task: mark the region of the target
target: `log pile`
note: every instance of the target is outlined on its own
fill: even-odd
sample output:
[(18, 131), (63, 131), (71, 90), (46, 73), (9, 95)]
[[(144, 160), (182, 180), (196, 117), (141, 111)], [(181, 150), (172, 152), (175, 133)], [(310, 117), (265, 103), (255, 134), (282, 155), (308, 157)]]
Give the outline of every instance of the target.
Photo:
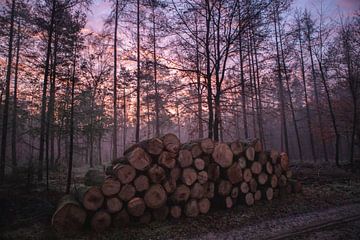
[(97, 178), (93, 186), (78, 187), (71, 196), (66, 196), (60, 203), (51, 221), (55, 229), (61, 232), (79, 230), (87, 221), (95, 232), (101, 232), (111, 226), (122, 226), (133, 222), (146, 223), (153, 221), (162, 221), (168, 218), (195, 217), (201, 214), (205, 214), (213, 207), (231, 208), (237, 204), (245, 204), (250, 206), (263, 199), (269, 201), (276, 197), (301, 191), (301, 183), (292, 178), (287, 154), (274, 151), (263, 151), (260, 141), (257, 139), (249, 141), (236, 141), (229, 143), (215, 143), (209, 138), (182, 144), (175, 134), (167, 134), (162, 137), (146, 140), (136, 144), (125, 150), (124, 156), (113, 162), (111, 167), (106, 170), (106, 175), (102, 183)]

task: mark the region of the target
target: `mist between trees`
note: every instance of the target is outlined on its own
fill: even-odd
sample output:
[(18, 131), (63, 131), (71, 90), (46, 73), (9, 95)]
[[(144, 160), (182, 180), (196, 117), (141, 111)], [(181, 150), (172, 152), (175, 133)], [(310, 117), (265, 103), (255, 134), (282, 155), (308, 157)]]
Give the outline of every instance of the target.
[(121, 156), (126, 147), (145, 138), (158, 137), (168, 132), (176, 133), (182, 141), (209, 137), (217, 141), (228, 141), (240, 138), (259, 138), (266, 149), (277, 148), (287, 152), (291, 158), (299, 161), (330, 162), (338, 166), (359, 163), (360, 126), (359, 115), (360, 31), (360, 13), (356, 8), (351, 16), (329, 16), (325, 6), (320, 4), (311, 12), (305, 9), (295, 9), (293, 1), (227, 0), (136, 0), (129, 1), (111, 0), (109, 15), (100, 32), (91, 31), (86, 24), (92, 2), (88, 0), (10, 0), (1, 2), (0, 28), (1, 125), (0, 180), (25, 169), (29, 174), (33, 172), (41, 182), (50, 170), (64, 166), (68, 174), (68, 191), (71, 183), (72, 167), (93, 166), (107, 163)]

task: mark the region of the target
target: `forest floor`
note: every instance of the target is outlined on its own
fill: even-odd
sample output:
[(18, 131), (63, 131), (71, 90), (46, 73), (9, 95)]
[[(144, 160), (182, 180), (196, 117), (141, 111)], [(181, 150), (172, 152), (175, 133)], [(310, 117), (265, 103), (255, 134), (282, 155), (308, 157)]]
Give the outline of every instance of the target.
[[(294, 177), (303, 182), (303, 192), (299, 194), (294, 194), (268, 202), (258, 202), (253, 208), (239, 205), (232, 209), (225, 210), (221, 209), (215, 209), (204, 215), (194, 218), (182, 218), (178, 220), (169, 220), (165, 222), (156, 222), (146, 225), (138, 225), (126, 227), (119, 229), (112, 229), (99, 235), (87, 230), (71, 238), (59, 235), (53, 231), (50, 225), (50, 219), (59, 198), (63, 195), (62, 191), (65, 184), (65, 172), (60, 172), (50, 174), (50, 186), (56, 186), (47, 192), (45, 184), (38, 184), (30, 187), (26, 185), (26, 181), (13, 183), (0, 188), (0, 239), (201, 239), (305, 239), (360, 239), (360, 217), (346, 223), (344, 219), (360, 213), (360, 175), (329, 165), (325, 167), (311, 164), (301, 164), (292, 166)], [(294, 235), (285, 235), (289, 233), (323, 221), (333, 221), (333, 223), (307, 231), (299, 231)], [(77, 177), (73, 181), (80, 182), (84, 169), (77, 169)]]

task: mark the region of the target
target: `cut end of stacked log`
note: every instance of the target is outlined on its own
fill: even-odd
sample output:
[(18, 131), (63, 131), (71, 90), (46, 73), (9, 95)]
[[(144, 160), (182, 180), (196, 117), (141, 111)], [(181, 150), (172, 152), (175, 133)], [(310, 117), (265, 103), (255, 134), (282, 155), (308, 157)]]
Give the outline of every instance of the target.
[(52, 224), (57, 232), (73, 232), (81, 230), (87, 221), (95, 232), (101, 232), (112, 226), (123, 226), (133, 222), (146, 224), (152, 221), (162, 221), (170, 217), (176, 219), (182, 216), (195, 217), (201, 214), (206, 214), (213, 207), (233, 208), (238, 203), (250, 206), (263, 199), (269, 201), (280, 195), (301, 191), (301, 183), (292, 178), (292, 173), (289, 167), (288, 154), (275, 151), (263, 151), (260, 140), (236, 141), (229, 143), (217, 143), (208, 138), (181, 144), (176, 135), (172, 134), (167, 134), (162, 137), (149, 139), (133, 145), (124, 151), (124, 156), (112, 162), (112, 166), (106, 169), (107, 177), (102, 173), (97, 174), (93, 169), (85, 178), (88, 186), (77, 187), (72, 195), (67, 195), (61, 200), (52, 220)]

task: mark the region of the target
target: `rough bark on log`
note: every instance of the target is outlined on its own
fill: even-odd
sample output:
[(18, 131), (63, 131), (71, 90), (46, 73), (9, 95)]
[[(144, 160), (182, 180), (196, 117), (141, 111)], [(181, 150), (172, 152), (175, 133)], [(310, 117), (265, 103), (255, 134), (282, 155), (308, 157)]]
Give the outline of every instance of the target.
[(196, 170), (194, 170), (194, 169), (190, 167), (191, 168), (185, 168), (182, 173), (182, 182), (189, 186), (190, 186), (196, 181), (198, 176)]
[(144, 148), (149, 154), (154, 155), (159, 155), (162, 151), (164, 147), (163, 142), (158, 138), (154, 138), (147, 140), (140, 143), (140, 146)]
[(197, 200), (193, 199), (191, 199), (186, 203), (185, 207), (185, 211), (184, 212), (186, 216), (191, 217), (195, 217), (199, 215), (199, 210)]
[(162, 185), (158, 184), (155, 184), (151, 186), (150, 187), (146, 192), (144, 198), (145, 203), (147, 207), (154, 209), (162, 207), (166, 202), (167, 200), (167, 195)]
[(76, 232), (81, 231), (86, 219), (86, 212), (76, 200), (73, 196), (69, 195), (65, 195), (65, 196), (61, 198), (58, 205), (56, 210), (52, 217), (52, 227), (58, 232), (63, 233), (67, 233), (71, 234)]
[(160, 166), (156, 164), (154, 164), (154, 165), (150, 167), (147, 173), (149, 178), (152, 183), (160, 183), (166, 178), (166, 174), (164, 169)]
[(103, 210), (98, 210), (94, 215), (91, 220), (91, 228), (96, 232), (102, 232), (109, 228), (111, 224), (111, 218), (110, 214)]
[(235, 141), (231, 143), (230, 146), (231, 149), (234, 155), (239, 155), (244, 151), (244, 147), (242, 142), (238, 141)]
[(189, 142), (191, 143), (184, 144), (182, 147), (182, 149), (185, 149), (190, 151), (192, 155), (192, 156), (194, 159), (199, 157), (203, 152), (199, 143), (195, 142)]
[(134, 181), (134, 186), (137, 192), (142, 192), (148, 189), (149, 187), (149, 180), (147, 176), (143, 175), (139, 175)]
[(127, 184), (133, 181), (136, 175), (136, 169), (131, 166), (127, 164), (118, 164), (114, 166), (114, 170), (116, 173), (117, 178), (119, 179), (122, 184)]
[(181, 143), (180, 142), (180, 141), (176, 135), (171, 133), (165, 134), (162, 138), (163, 143), (166, 150), (173, 153), (177, 153), (179, 151)]
[(136, 191), (133, 185), (131, 184), (125, 184), (121, 189), (118, 195), (118, 197), (122, 200), (127, 202), (128, 201), (135, 196)]
[(264, 152), (260, 152), (257, 154), (257, 158), (258, 162), (262, 165), (266, 165), (264, 164), (268, 163), (268, 157), (266, 153)]
[(272, 149), (270, 152), (270, 157), (272, 161), (273, 164), (276, 164), (278, 160), (279, 156), (279, 152), (275, 150)]
[(285, 153), (281, 153), (280, 156), (280, 162), (281, 168), (285, 171), (289, 170), (289, 162), (288, 155)]
[(101, 187), (101, 190), (105, 197), (106, 195), (107, 197), (115, 195), (119, 192), (121, 187), (121, 183), (115, 179), (109, 178), (105, 180)]
[(275, 164), (274, 167), (274, 172), (277, 177), (280, 178), (282, 173), (282, 169), (280, 165), (281, 164)]
[(231, 150), (228, 145), (223, 143), (219, 143), (214, 149), (212, 156), (215, 162), (219, 164), (222, 168), (227, 168), (231, 166), (233, 162), (233, 154)]
[(133, 216), (138, 217), (139, 217), (144, 214), (144, 212), (146, 208), (145, 203), (143, 199), (139, 197), (134, 197), (128, 202), (127, 209), (128, 213)]
[(101, 191), (98, 187), (90, 187), (82, 186), (84, 187), (79, 187), (76, 191), (76, 195), (79, 202), (83, 205), (85, 209), (92, 211), (95, 211), (101, 207), (103, 203), (104, 199), (104, 197)]
[(180, 150), (178, 156), (178, 160), (180, 167), (184, 168), (188, 167), (192, 165), (193, 161), (192, 155), (190, 151), (185, 149), (181, 149), (183, 150)]

